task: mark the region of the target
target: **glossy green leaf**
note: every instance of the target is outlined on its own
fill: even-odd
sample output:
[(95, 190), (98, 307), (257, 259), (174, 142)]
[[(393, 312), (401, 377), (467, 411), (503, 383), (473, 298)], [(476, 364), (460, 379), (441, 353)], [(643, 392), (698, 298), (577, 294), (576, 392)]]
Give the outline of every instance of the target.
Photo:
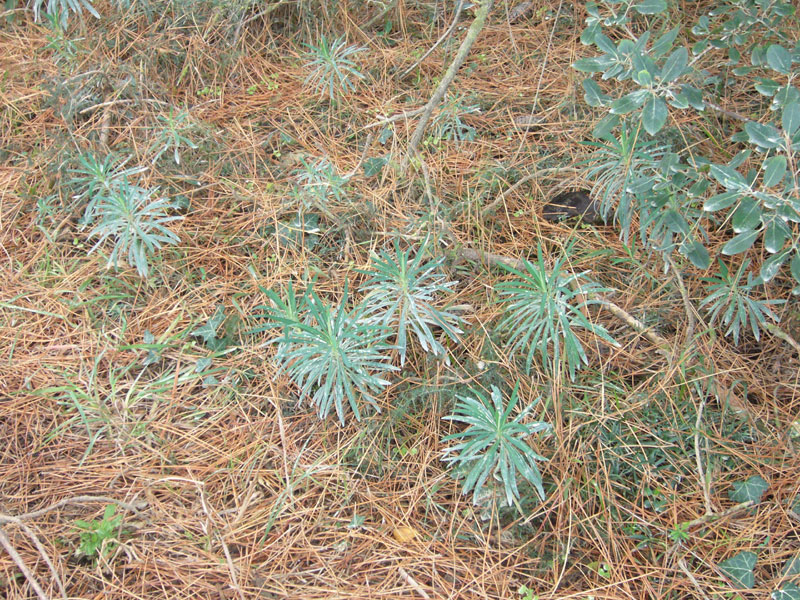
[(738, 234), (724, 245), (722, 252), (725, 255), (735, 255), (747, 251), (753, 244), (758, 237), (760, 231), (754, 230)]
[(677, 210), (669, 209), (664, 213), (663, 220), (664, 224), (670, 231), (684, 235), (688, 235), (690, 229), (686, 220)]
[(392, 126), (385, 126), (382, 130), (378, 138), (378, 142), (382, 145), (385, 145), (387, 141), (393, 137), (394, 133)]
[(207, 343), (211, 342), (215, 338), (218, 329), (225, 319), (224, 310), (224, 305), (219, 305), (214, 314), (205, 324), (192, 332), (192, 336), (201, 337)]
[(645, 129), (649, 134), (653, 135), (662, 129), (666, 122), (668, 115), (668, 109), (666, 104), (662, 98), (655, 96), (651, 96), (644, 105), (642, 116), (642, 123)]
[(676, 26), (658, 38), (653, 44), (651, 48), (651, 55), (657, 59), (663, 56), (671, 50), (680, 31), (680, 28)]
[(770, 97), (774, 96), (778, 89), (781, 87), (779, 83), (771, 79), (764, 78), (760, 78), (754, 86), (757, 91), (761, 94), (765, 96)]
[(741, 194), (736, 191), (728, 191), (718, 194), (717, 194), (706, 200), (703, 209), (707, 212), (714, 212), (728, 208), (734, 204), (739, 199)]
[(612, 40), (602, 33), (595, 36), (595, 43), (599, 50), (607, 54), (614, 56), (617, 54), (617, 47)]
[(759, 203), (750, 197), (746, 197), (741, 199), (739, 206), (735, 210), (732, 217), (732, 226), (735, 233), (739, 233), (755, 229), (761, 222), (761, 209)]
[(636, 90), (614, 101), (611, 105), (611, 113), (617, 115), (630, 113), (642, 106), (646, 99), (651, 94), (646, 90)]
[(769, 66), (773, 69), (785, 75), (789, 75), (791, 73), (792, 57), (790, 52), (778, 44), (773, 44), (768, 47), (766, 54), (766, 59)]
[(782, 248), (791, 234), (790, 230), (784, 222), (778, 218), (773, 218), (769, 223), (765, 231), (764, 238), (764, 246), (767, 251), (774, 254)]
[(387, 163), (389, 159), (389, 155), (388, 154), (382, 157), (372, 157), (365, 160), (363, 164), (363, 169), (365, 177), (371, 177), (379, 174), (383, 168)]
[(800, 600), (800, 587), (792, 582), (787, 582), (778, 590), (772, 592), (770, 596), (771, 600)]
[(595, 40), (595, 36), (603, 30), (599, 22), (594, 22), (585, 28), (581, 34), (580, 39), (581, 43), (587, 46), (593, 44)]
[(685, 72), (688, 62), (688, 52), (686, 48), (682, 47), (677, 49), (669, 56), (661, 70), (660, 76), (663, 82), (671, 82), (678, 78)]
[(584, 97), (587, 104), (593, 107), (599, 107), (604, 105), (610, 101), (610, 97), (604, 93), (598, 84), (594, 80), (587, 78), (582, 83), (585, 93)]
[(773, 254), (763, 261), (760, 270), (759, 276), (764, 283), (771, 281), (778, 273), (790, 254), (791, 249), (787, 249), (781, 252)]
[(760, 501), (765, 491), (768, 489), (769, 485), (761, 476), (756, 475), (749, 478), (745, 481), (739, 481), (733, 482), (733, 487), (729, 492), (729, 496), (732, 501), (739, 503), (751, 501), (756, 503)]
[(763, 183), (764, 187), (772, 187), (781, 183), (785, 175), (787, 167), (787, 161), (785, 155), (776, 155), (765, 160), (762, 166), (764, 170)]
[(751, 58), (750, 56), (751, 63), (754, 67), (758, 67), (763, 66), (766, 62), (766, 49), (764, 46), (754, 45), (751, 51)]
[(782, 115), (782, 128), (791, 136), (800, 129), (800, 102), (792, 102), (784, 107)]
[(681, 85), (681, 92), (686, 98), (690, 105), (696, 110), (701, 111), (705, 109), (705, 104), (703, 100), (702, 91), (695, 87), (690, 85)]
[(579, 71), (593, 73), (603, 71), (609, 66), (609, 62), (601, 57), (586, 57), (577, 60), (572, 64), (573, 68)]
[(745, 163), (749, 158), (752, 154), (752, 150), (748, 148), (740, 151), (729, 161), (727, 166), (733, 169), (737, 169)]
[(743, 176), (736, 170), (726, 165), (712, 164), (710, 167), (710, 173), (722, 186), (729, 190), (742, 191), (749, 189), (747, 182)]
[(604, 139), (610, 134), (612, 130), (620, 124), (620, 116), (613, 114), (608, 114), (596, 124), (593, 129), (592, 134), (595, 138)]
[(796, 87), (792, 85), (782, 85), (776, 92), (773, 98), (772, 109), (774, 110), (796, 102), (800, 103), (800, 90)]
[(760, 147), (766, 149), (773, 149), (778, 147), (781, 143), (781, 135), (778, 129), (770, 125), (758, 123), (753, 121), (749, 121), (743, 126), (751, 143), (755, 144)]
[(685, 109), (689, 107), (689, 103), (688, 99), (684, 93), (681, 92), (674, 94), (672, 98), (668, 99), (668, 103), (672, 106), (679, 109)]
[(665, 0), (643, 0), (643, 1), (633, 7), (641, 14), (645, 14), (649, 15), (663, 13), (667, 8), (667, 4)]
[(790, 265), (790, 271), (795, 280), (800, 284), (800, 254), (795, 254), (792, 258)]
[(704, 245), (696, 240), (694, 240), (681, 247), (681, 253), (687, 257), (696, 268), (703, 269), (707, 269), (710, 265), (710, 257), (708, 252)]
[(784, 565), (781, 571), (781, 575), (784, 577), (788, 577), (796, 575), (800, 575), (800, 551), (793, 556), (789, 558)]
[(641, 70), (633, 74), (633, 80), (641, 86), (644, 87), (651, 87), (653, 83), (653, 79), (649, 71), (645, 69)]
[(754, 568), (757, 560), (757, 555), (752, 552), (744, 551), (724, 561), (718, 565), (720, 569), (731, 581), (735, 587), (749, 589), (755, 586)]

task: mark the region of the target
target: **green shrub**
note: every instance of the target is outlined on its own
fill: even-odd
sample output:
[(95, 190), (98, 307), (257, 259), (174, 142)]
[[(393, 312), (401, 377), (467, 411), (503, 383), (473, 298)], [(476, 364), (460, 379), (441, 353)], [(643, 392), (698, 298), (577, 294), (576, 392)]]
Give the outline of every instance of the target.
[(497, 285), (504, 316), (497, 328), (509, 333), (508, 342), (512, 353), (525, 353), (525, 369), (529, 373), (536, 353), (547, 372), (554, 373), (565, 359), (570, 378), (574, 381), (577, 370), (588, 362), (582, 343), (575, 333), (574, 329), (583, 328), (612, 344), (617, 344), (602, 326), (591, 322), (582, 312), (583, 307), (601, 303), (594, 295), (608, 290), (587, 278), (585, 273), (576, 274), (567, 272), (565, 267), (569, 250), (557, 260), (549, 272), (545, 265), (542, 252), (539, 246), (537, 263), (523, 261), (524, 271), (502, 264), (503, 268), (513, 274), (515, 278)]
[[(281, 334), (269, 341), (279, 345), (276, 357), (280, 372), (286, 372), (298, 387), (302, 396), (310, 398), (321, 418), (326, 418), (334, 406), (341, 424), (345, 423), (344, 404), (346, 400), (358, 421), (361, 417), (358, 400), (364, 399), (380, 413), (380, 408), (372, 397), (390, 383), (380, 375), (397, 368), (389, 364), (391, 346), (386, 342), (390, 332), (385, 326), (365, 320), (363, 307), (359, 306), (351, 310), (347, 308), (347, 288), (338, 306), (330, 307), (309, 287), (305, 295), (299, 300), (290, 289), (286, 302), (272, 294), (273, 306), (259, 306), (264, 312), (260, 315), (268, 324), (253, 331), (280, 327)], [(302, 316), (299, 309), (306, 313)]]
[(522, 423), (536, 402), (529, 405), (513, 417), (513, 413), (519, 400), (517, 383), (507, 404), (496, 385), (491, 388), (491, 401), (478, 391), (472, 390), (472, 396), (458, 396), (458, 402), (453, 414), (444, 418), (468, 425), (465, 430), (445, 437), (442, 442), (459, 441), (456, 445), (444, 449), (444, 460), (457, 466), (456, 474), (463, 475), (462, 492), (466, 494), (473, 491), (473, 504), (479, 504), (482, 492), (490, 476), (502, 484), (504, 497), (509, 506), (521, 499), (516, 479), (518, 474), (533, 485), (541, 500), (545, 498), (541, 474), (535, 462), (548, 460), (537, 453), (523, 440), (536, 432), (548, 432), (552, 429), (549, 424), (542, 422)]
[(408, 340), (408, 331), (412, 332), (424, 350), (440, 357), (445, 356), (446, 351), (430, 327), (440, 328), (453, 342), (458, 342), (461, 331), (457, 326), (462, 320), (453, 313), (435, 308), (437, 296), (452, 293), (453, 282), (445, 281), (445, 275), (440, 271), (445, 258), (424, 261), (427, 254), (427, 240), (417, 249), (412, 260), (410, 248), (404, 251), (400, 249), (399, 242), (395, 239), (393, 255), (381, 250), (380, 256), (373, 255), (371, 268), (363, 272), (371, 277), (361, 288), (367, 293), (364, 299), (366, 317), (375, 322), (393, 329), (397, 334), (396, 345), (400, 352), (401, 365), (405, 363)]
[(366, 49), (353, 45), (347, 47), (344, 38), (339, 38), (330, 43), (325, 36), (321, 36), (318, 45), (308, 45), (307, 66), (311, 70), (304, 83), (315, 90), (321, 98), (327, 93), (330, 101), (333, 101), (341, 95), (352, 91), (356, 88), (353, 80), (363, 80), (365, 77), (354, 62), (349, 58)]

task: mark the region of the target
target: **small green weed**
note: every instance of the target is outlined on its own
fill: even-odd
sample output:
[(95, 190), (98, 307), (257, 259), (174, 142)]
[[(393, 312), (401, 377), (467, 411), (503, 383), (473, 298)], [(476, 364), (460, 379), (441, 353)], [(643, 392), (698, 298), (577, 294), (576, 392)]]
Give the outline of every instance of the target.
[(349, 58), (367, 49), (361, 47), (353, 46), (346, 46), (345, 38), (339, 38), (330, 43), (325, 36), (321, 36), (318, 45), (309, 45), (308, 60), (307, 66), (311, 71), (305, 81), (305, 85), (311, 87), (322, 97), (327, 93), (329, 98), (332, 102), (341, 95), (355, 90), (355, 84), (352, 79), (363, 80), (365, 77), (354, 62)]
[(510, 332), (508, 342), (513, 352), (524, 352), (526, 356), (526, 370), (530, 372), (534, 356), (538, 352), (541, 361), (547, 371), (554, 373), (564, 358), (570, 377), (574, 381), (577, 370), (589, 362), (580, 340), (574, 332), (574, 328), (584, 328), (609, 343), (618, 345), (602, 326), (591, 322), (581, 311), (583, 307), (602, 303), (594, 295), (607, 290), (586, 277), (586, 273), (573, 274), (566, 270), (569, 250), (557, 260), (548, 274), (540, 245), (537, 263), (523, 262), (524, 271), (502, 264), (503, 268), (517, 277), (512, 280), (499, 283), (497, 289), (504, 307), (504, 317), (498, 327), (502, 330)]
[(105, 508), (103, 517), (101, 521), (94, 520), (89, 522), (80, 520), (75, 520), (75, 526), (81, 530), (78, 554), (95, 562), (102, 557), (104, 561), (110, 557), (118, 546), (118, 540), (120, 535), (124, 534), (121, 528), (123, 519), (122, 515), (115, 515), (116, 509), (115, 504), (108, 504)]
[(379, 256), (373, 256), (371, 269), (364, 271), (371, 278), (360, 288), (368, 293), (363, 301), (366, 306), (365, 317), (395, 330), (397, 334), (396, 345), (400, 352), (401, 365), (405, 363), (409, 329), (413, 333), (424, 350), (440, 357), (445, 356), (445, 348), (436, 338), (430, 326), (439, 327), (452, 340), (458, 344), (461, 331), (457, 326), (462, 320), (453, 313), (434, 308), (439, 294), (451, 294), (454, 282), (445, 281), (445, 276), (440, 270), (444, 261), (443, 257), (426, 262), (427, 239), (417, 250), (412, 260), (410, 248), (402, 252), (396, 239), (394, 256), (382, 250)]
[(457, 476), (466, 472), (462, 493), (473, 491), (473, 503), (478, 505), (487, 480), (491, 476), (502, 484), (506, 501), (509, 506), (520, 499), (517, 481), (517, 473), (533, 485), (541, 500), (545, 498), (541, 475), (535, 462), (547, 460), (525, 443), (524, 439), (534, 433), (551, 431), (551, 425), (544, 422), (522, 423), (536, 402), (532, 403), (512, 418), (518, 399), (518, 384), (512, 392), (510, 400), (506, 404), (499, 389), (492, 385), (490, 401), (480, 392), (473, 390), (471, 396), (459, 396), (454, 413), (444, 419), (467, 424), (466, 430), (445, 437), (441, 442), (460, 441), (457, 445), (444, 449), (444, 461), (458, 466)]
[[(311, 399), (320, 417), (325, 419), (334, 407), (341, 423), (345, 423), (344, 401), (348, 402), (357, 420), (360, 420), (359, 397), (363, 398), (376, 409), (381, 410), (372, 396), (390, 383), (380, 375), (397, 368), (390, 364), (388, 351), (392, 348), (387, 341), (390, 332), (385, 326), (365, 320), (363, 305), (348, 311), (347, 304), (347, 288), (338, 306), (332, 307), (318, 297), (310, 284), (307, 292), (299, 301), (291, 290), (286, 302), (272, 293), (273, 306), (261, 306), (257, 308), (265, 311), (261, 316), (268, 320), (268, 325), (255, 331), (274, 327), (282, 329), (282, 334), (269, 342), (280, 345), (276, 357), (280, 371), (288, 373), (292, 380), (300, 389), (302, 395)], [(301, 316), (298, 311), (301, 307), (306, 313)]]
[(138, 274), (145, 279), (149, 272), (149, 257), (164, 244), (177, 244), (180, 238), (165, 225), (171, 222), (182, 219), (182, 216), (168, 215), (169, 210), (176, 207), (168, 198), (152, 198), (159, 188), (145, 189), (124, 181), (107, 196), (100, 197), (94, 206), (92, 216), (96, 215), (99, 221), (89, 234), (89, 238), (99, 238), (89, 252), (93, 252), (107, 240), (113, 240), (113, 248), (108, 260), (108, 265), (117, 268), (121, 257), (126, 254), (129, 264), (136, 267)]

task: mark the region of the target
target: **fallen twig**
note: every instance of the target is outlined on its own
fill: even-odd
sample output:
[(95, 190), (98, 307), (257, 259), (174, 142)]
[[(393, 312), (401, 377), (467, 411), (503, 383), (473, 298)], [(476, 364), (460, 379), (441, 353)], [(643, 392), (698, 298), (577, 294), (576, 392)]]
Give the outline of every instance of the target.
[(424, 598), (430, 600), (430, 597), (415, 579), (406, 572), (402, 567), (398, 567), (398, 572), (403, 579), (416, 591)]

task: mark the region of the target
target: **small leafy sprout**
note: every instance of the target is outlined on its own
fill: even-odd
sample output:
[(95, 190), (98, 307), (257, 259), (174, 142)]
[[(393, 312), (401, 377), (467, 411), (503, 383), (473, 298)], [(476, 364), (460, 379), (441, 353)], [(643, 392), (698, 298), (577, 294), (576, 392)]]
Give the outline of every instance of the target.
[(445, 419), (467, 424), (467, 430), (444, 437), (442, 443), (459, 440), (461, 442), (444, 450), (444, 462), (454, 463), (467, 472), (462, 488), (462, 493), (466, 494), (473, 490), (473, 504), (479, 505), (483, 488), (490, 476), (502, 483), (506, 500), (509, 507), (520, 498), (517, 483), (518, 474), (534, 486), (541, 500), (545, 499), (541, 475), (535, 462), (547, 460), (525, 443), (524, 439), (534, 433), (551, 431), (551, 425), (544, 422), (522, 423), (536, 402), (531, 403), (515, 417), (511, 418), (518, 401), (518, 383), (514, 389), (506, 407), (499, 388), (491, 387), (491, 401), (478, 391), (472, 390), (473, 396), (459, 396), (454, 413)]
[(479, 107), (474, 105), (464, 106), (460, 98), (452, 95), (448, 95), (442, 104), (438, 113), (433, 122), (432, 127), (433, 135), (442, 140), (452, 140), (457, 142), (466, 141), (473, 141), (476, 137), (476, 132), (475, 128), (469, 125), (462, 120), (463, 116), (480, 112)]
[(435, 308), (438, 294), (450, 294), (455, 283), (445, 281), (445, 275), (439, 272), (444, 258), (423, 262), (427, 252), (427, 239), (411, 258), (411, 248), (402, 251), (396, 239), (394, 245), (395, 251), (394, 256), (384, 251), (378, 256), (373, 255), (373, 264), (371, 269), (362, 272), (371, 276), (362, 289), (368, 293), (363, 302), (366, 307), (365, 316), (375, 322), (392, 328), (397, 334), (396, 345), (400, 352), (401, 366), (405, 362), (407, 346), (408, 329), (414, 334), (424, 350), (440, 357), (445, 356), (445, 348), (437, 339), (431, 327), (438, 327), (455, 342), (459, 341), (458, 335), (462, 332), (457, 326), (462, 320), (455, 314)]
[(90, 522), (75, 520), (76, 527), (82, 530), (80, 534), (80, 544), (78, 548), (78, 553), (94, 561), (101, 557), (105, 560), (111, 555), (118, 545), (117, 540), (117, 535), (122, 524), (122, 515), (115, 515), (116, 509), (115, 504), (107, 504), (101, 521), (94, 520)]
[(89, 199), (84, 212), (82, 223), (87, 226), (94, 220), (96, 207), (99, 200), (112, 194), (128, 181), (128, 178), (147, 170), (147, 167), (142, 166), (125, 169), (124, 167), (131, 158), (121, 161), (112, 155), (107, 155), (101, 162), (94, 154), (89, 153), (79, 156), (80, 165), (75, 169), (70, 169), (69, 172), (76, 174), (67, 182), (79, 191), (73, 196), (75, 200)]
[(724, 336), (733, 335), (734, 344), (738, 344), (741, 331), (747, 328), (748, 322), (757, 341), (760, 336), (760, 327), (764, 326), (768, 318), (776, 322), (780, 319), (771, 309), (770, 305), (786, 303), (784, 299), (762, 300), (752, 297), (753, 288), (762, 283), (759, 278), (754, 279), (748, 271), (747, 283), (739, 281), (751, 262), (747, 258), (740, 266), (735, 274), (731, 275), (726, 264), (720, 260), (720, 269), (715, 277), (703, 278), (709, 285), (710, 294), (700, 302), (700, 308), (705, 307), (712, 323), (721, 317), (722, 325), (729, 326)]
[(669, 533), (669, 537), (672, 542), (678, 543), (688, 541), (689, 537), (688, 529), (689, 525), (689, 522), (683, 522), (677, 524)]
[[(286, 372), (301, 391), (302, 396), (310, 397), (321, 419), (327, 418), (333, 406), (341, 423), (345, 423), (344, 403), (346, 399), (357, 420), (360, 420), (359, 397), (363, 398), (380, 413), (380, 408), (374, 400), (374, 395), (390, 384), (380, 374), (398, 369), (389, 363), (388, 329), (381, 325), (363, 320), (363, 307), (357, 307), (351, 311), (347, 310), (347, 287), (338, 307), (333, 308), (324, 303), (310, 287), (305, 296), (299, 303), (291, 293), (287, 302), (279, 300), (273, 308), (267, 311), (267, 320), (275, 326), (282, 327), (281, 335), (269, 341), (280, 345), (276, 357), (280, 372)], [(294, 314), (301, 305), (307, 309), (307, 314), (302, 317)]]
[(352, 46), (345, 46), (345, 38), (338, 38), (331, 45), (325, 36), (321, 36), (318, 46), (309, 45), (308, 61), (307, 66), (312, 70), (303, 83), (313, 88), (322, 98), (327, 90), (329, 100), (333, 101), (338, 95), (347, 93), (355, 89), (355, 85), (350, 78), (365, 79), (357, 65), (349, 58), (366, 49), (362, 47)]
[(612, 344), (618, 344), (602, 326), (593, 323), (580, 311), (584, 307), (602, 302), (591, 296), (608, 290), (586, 278), (584, 274), (564, 273), (568, 251), (558, 259), (548, 274), (541, 250), (539, 246), (537, 264), (524, 261), (524, 272), (501, 263), (504, 268), (517, 277), (513, 280), (499, 283), (497, 287), (504, 309), (505, 316), (499, 325), (500, 329), (510, 331), (508, 342), (513, 352), (526, 352), (526, 369), (529, 373), (534, 356), (538, 352), (545, 369), (553, 373), (565, 358), (570, 377), (574, 381), (577, 370), (588, 362), (584, 349), (573, 329), (583, 328)]
[(121, 256), (127, 254), (128, 263), (135, 266), (140, 276), (144, 278), (148, 276), (148, 256), (160, 248), (162, 244), (176, 244), (180, 238), (165, 225), (181, 218), (180, 216), (168, 216), (167, 211), (175, 206), (166, 198), (152, 198), (159, 188), (148, 189), (133, 185), (124, 181), (107, 196), (100, 197), (94, 208), (94, 215), (100, 220), (89, 234), (89, 238), (98, 237), (98, 242), (90, 249), (91, 253), (110, 238), (114, 244), (107, 266), (117, 268)]
[(163, 154), (171, 149), (173, 150), (173, 157), (176, 164), (180, 164), (180, 156), (179, 151), (183, 145), (191, 149), (196, 149), (199, 147), (188, 137), (196, 126), (188, 121), (190, 116), (188, 111), (184, 110), (175, 115), (173, 108), (170, 108), (168, 115), (159, 115), (158, 120), (164, 125), (149, 151), (156, 153), (152, 161), (154, 164), (160, 159)]
[(69, 64), (74, 62), (78, 56), (79, 48), (77, 43), (84, 38), (73, 39), (68, 36), (66, 28), (66, 21), (67, 11), (62, 12), (50, 13), (45, 13), (46, 26), (50, 31), (47, 36), (48, 44), (44, 47), (54, 51), (54, 61), (56, 64), (65, 63)]
[(316, 208), (327, 214), (329, 210), (328, 206), (331, 201), (340, 201), (345, 197), (348, 178), (341, 176), (336, 168), (327, 158), (323, 157), (311, 162), (302, 161), (303, 167), (296, 170), (295, 175), (298, 182), (298, 194), (304, 209)]
[(260, 305), (255, 308), (264, 312), (253, 315), (255, 318), (266, 319), (267, 323), (252, 329), (249, 333), (258, 333), (280, 327), (283, 333), (282, 339), (272, 340), (268, 343), (277, 343), (277, 359), (281, 361), (285, 360), (285, 356), (291, 346), (288, 340), (290, 335), (295, 333), (294, 328), (303, 321), (303, 317), (308, 314), (308, 298), (306, 294), (299, 295), (295, 293), (292, 283), (290, 281), (286, 295), (286, 301), (283, 300), (282, 296), (271, 290), (260, 288), (271, 301), (271, 305)]
[(95, 9), (89, 0), (47, 0), (46, 10), (42, 13), (42, 8), (46, 0), (33, 0), (27, 4), (33, 9), (35, 22), (40, 22), (41, 13), (47, 17), (52, 15), (58, 17), (59, 25), (63, 28), (67, 28), (70, 12), (82, 17), (82, 9), (84, 8), (95, 18), (100, 19), (100, 15)]

